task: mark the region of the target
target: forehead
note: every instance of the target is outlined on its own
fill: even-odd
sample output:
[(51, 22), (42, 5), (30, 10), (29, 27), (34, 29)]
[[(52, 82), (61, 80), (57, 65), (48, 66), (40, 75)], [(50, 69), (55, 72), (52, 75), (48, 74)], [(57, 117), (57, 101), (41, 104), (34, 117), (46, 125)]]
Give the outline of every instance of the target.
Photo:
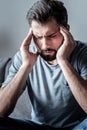
[(47, 34), (54, 32), (57, 28), (58, 27), (57, 22), (53, 19), (51, 19), (51, 20), (44, 24), (39, 23), (36, 21), (32, 21), (32, 22), (31, 26), (34, 34), (44, 35)]

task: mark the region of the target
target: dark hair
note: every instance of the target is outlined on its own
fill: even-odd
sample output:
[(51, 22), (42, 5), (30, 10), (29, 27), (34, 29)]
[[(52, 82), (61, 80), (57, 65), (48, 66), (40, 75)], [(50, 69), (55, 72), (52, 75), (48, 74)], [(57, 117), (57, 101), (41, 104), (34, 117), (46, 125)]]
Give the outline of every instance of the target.
[(29, 10), (27, 13), (27, 16), (26, 17), (29, 23), (30, 26), (32, 22), (32, 20), (35, 20), (40, 23), (44, 24), (50, 20), (50, 19), (54, 18), (58, 24), (62, 25), (66, 27), (67, 27), (68, 17), (66, 8), (64, 7), (64, 3), (60, 1), (56, 0), (40, 0), (35, 3), (33, 5)]

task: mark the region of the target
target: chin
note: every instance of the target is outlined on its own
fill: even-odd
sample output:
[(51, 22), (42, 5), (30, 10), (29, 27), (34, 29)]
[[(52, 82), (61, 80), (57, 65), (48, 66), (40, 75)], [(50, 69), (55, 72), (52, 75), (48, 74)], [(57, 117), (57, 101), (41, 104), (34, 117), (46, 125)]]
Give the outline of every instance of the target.
[(46, 56), (40, 54), (41, 57), (46, 61), (52, 61), (56, 59), (56, 56), (54, 54), (53, 56), (47, 55), (48, 56), (44, 55)]

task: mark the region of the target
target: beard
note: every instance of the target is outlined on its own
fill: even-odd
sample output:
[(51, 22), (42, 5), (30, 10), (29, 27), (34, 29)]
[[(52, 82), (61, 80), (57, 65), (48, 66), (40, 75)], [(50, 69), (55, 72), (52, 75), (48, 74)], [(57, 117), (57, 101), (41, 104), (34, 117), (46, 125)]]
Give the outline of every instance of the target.
[(52, 61), (56, 59), (56, 55), (57, 51), (53, 49), (48, 48), (50, 49), (42, 50), (40, 51), (39, 54), (45, 61)]

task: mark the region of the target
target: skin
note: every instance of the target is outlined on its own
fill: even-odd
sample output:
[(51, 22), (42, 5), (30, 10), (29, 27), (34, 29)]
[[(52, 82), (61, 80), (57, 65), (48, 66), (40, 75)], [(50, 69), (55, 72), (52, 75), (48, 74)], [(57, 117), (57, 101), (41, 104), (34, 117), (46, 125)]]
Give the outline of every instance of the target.
[[(20, 68), (13, 79), (11, 81), (6, 87), (0, 88), (0, 115), (5, 116), (7, 116), (12, 112), (19, 97), (22, 94), (23, 90), (23, 86), (26, 81), (27, 78), (29, 73), (31, 72), (33, 67), (37, 60), (38, 55), (37, 51), (35, 54), (29, 52), (29, 48), (31, 41), (32, 38), (34, 38), (35, 43), (37, 47), (40, 51), (43, 50), (45, 50), (49, 48), (57, 51), (56, 55), (56, 59), (55, 59), (51, 61), (47, 61), (49, 65), (50, 64), (59, 64), (64, 75), (67, 81), (72, 92), (78, 103), (87, 114), (87, 79), (85, 79), (81, 78), (77, 72), (76, 72), (68, 61), (69, 57), (76, 46), (76, 43), (73, 37), (68, 29), (58, 25), (54, 19), (51, 20), (45, 24), (41, 24), (35, 21), (32, 21), (32, 26), (31, 24), (32, 29), (30, 29), (28, 34), (21, 44), (20, 50), (22, 58), (22, 64)], [(42, 54), (45, 56), (49, 56), (48, 55), (52, 57), (54, 55), (54, 51), (50, 50), (52, 51), (46, 51)]]
[[(35, 21), (33, 21), (31, 27), (32, 25), (32, 28), (34, 39), (36, 45), (39, 50), (39, 52), (40, 50), (45, 57), (46, 57), (50, 56), (48, 57), (53, 57), (53, 56), (56, 50), (57, 53), (57, 51), (60, 47), (62, 43), (63, 39), (63, 36), (60, 32), (60, 26), (58, 25), (57, 24), (55, 20), (53, 18), (51, 22), (49, 20), (48, 23), (44, 25), (42, 24), (40, 24)], [(53, 61), (48, 61), (49, 64), (57, 64), (57, 63), (56, 59), (51, 60)], [(47, 50), (50, 49), (50, 51)]]

